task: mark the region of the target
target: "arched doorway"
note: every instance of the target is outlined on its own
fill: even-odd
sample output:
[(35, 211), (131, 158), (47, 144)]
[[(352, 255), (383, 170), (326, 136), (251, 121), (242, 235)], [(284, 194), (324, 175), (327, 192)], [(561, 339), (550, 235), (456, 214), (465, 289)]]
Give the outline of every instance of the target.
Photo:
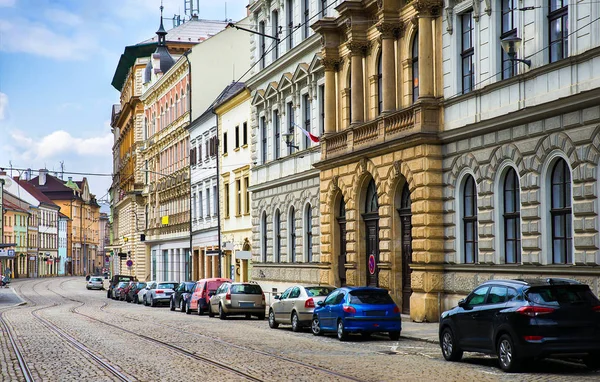
[(339, 232), (339, 249), (337, 265), (338, 265), (338, 274), (340, 282), (340, 286), (346, 286), (346, 271), (345, 267), (346, 261), (346, 208), (344, 199), (342, 197), (339, 204), (339, 208), (338, 213), (337, 220)]
[(402, 313), (406, 314), (410, 314), (410, 297), (412, 293), (411, 284), (411, 270), (410, 265), (412, 261), (412, 220), (410, 191), (407, 182), (402, 189), (399, 208), (397, 210), (400, 217), (401, 240), (402, 258), (402, 281), (401, 285), (402, 289)]
[(379, 210), (377, 190), (376, 185), (373, 179), (371, 179), (367, 188), (365, 203), (365, 211), (363, 215), (363, 219), (365, 223), (366, 242), (366, 262), (367, 280), (366, 285), (376, 287), (378, 286), (378, 269), (377, 265), (379, 261)]

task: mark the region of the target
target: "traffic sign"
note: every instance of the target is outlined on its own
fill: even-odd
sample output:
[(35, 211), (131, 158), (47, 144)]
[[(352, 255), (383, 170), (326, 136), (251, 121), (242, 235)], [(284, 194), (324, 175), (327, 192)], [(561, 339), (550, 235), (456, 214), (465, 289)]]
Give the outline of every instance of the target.
[(127, 267), (132, 267), (133, 263), (133, 262), (130, 258), (126, 263)]

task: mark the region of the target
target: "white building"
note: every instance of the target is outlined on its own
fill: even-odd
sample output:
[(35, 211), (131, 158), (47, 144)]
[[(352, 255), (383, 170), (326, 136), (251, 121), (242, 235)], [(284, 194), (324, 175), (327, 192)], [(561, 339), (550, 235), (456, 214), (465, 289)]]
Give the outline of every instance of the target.
[[(547, 1), (472, 1), (446, 2), (442, 45), (445, 101), (444, 130), (440, 135), (443, 144), (445, 249), (443, 288), (447, 307), (453, 304), (481, 281), (491, 278), (566, 277), (578, 279), (589, 284), (597, 295), (600, 291), (600, 249), (598, 168), (600, 159), (600, 4), (593, 2)], [(514, 57), (531, 62), (514, 61), (501, 47), (501, 41), (509, 42), (515, 38), (523, 44), (514, 44)]]
[[(252, 240), (253, 264), (251, 278), (262, 283), (265, 289), (274, 288), (280, 290), (294, 282), (317, 283), (321, 281), (320, 264), (319, 193), (319, 171), (312, 166), (320, 159), (320, 147), (305, 136), (299, 126), (319, 137), (324, 127), (324, 73), (319, 53), (322, 47), (320, 39), (310, 28), (310, 24), (325, 16), (335, 17), (334, 1), (311, 1), (305, 0), (265, 1), (253, 1), (249, 6), (254, 27), (257, 31), (279, 38), (280, 43), (256, 34), (252, 41), (251, 52), (252, 58), (257, 64), (254, 74), (245, 84), (252, 92), (252, 159), (254, 163), (251, 178), (253, 235)], [(285, 134), (290, 134), (290, 146), (286, 145)]]
[(59, 212), (58, 221), (58, 247), (59, 265), (57, 270), (58, 276), (63, 276), (67, 275), (67, 268), (66, 270), (67, 259), (68, 237), (67, 238), (68, 226), (69, 217)]

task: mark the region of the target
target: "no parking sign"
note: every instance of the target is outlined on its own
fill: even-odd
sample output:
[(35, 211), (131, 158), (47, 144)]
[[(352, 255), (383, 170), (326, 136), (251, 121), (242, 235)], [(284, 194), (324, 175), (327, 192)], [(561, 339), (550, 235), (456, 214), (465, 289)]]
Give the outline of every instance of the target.
[(133, 262), (130, 258), (128, 261), (127, 259), (126, 266), (129, 268), (131, 268), (133, 264)]

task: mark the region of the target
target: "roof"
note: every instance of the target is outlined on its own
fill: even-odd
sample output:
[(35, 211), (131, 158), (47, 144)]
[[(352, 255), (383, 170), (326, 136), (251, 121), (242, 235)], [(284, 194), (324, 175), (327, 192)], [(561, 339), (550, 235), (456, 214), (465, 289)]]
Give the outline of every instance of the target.
[(71, 218), (70, 218), (66, 215), (60, 212), (59, 213), (59, 218), (64, 219), (71, 220)]
[(19, 206), (5, 199), (4, 199), (2, 205), (4, 209), (25, 213), (29, 213), (30, 212), (26, 209), (22, 208)]
[(73, 190), (65, 185), (64, 181), (56, 177), (46, 173), (46, 183), (43, 185), (39, 185), (39, 175), (33, 178), (28, 182), (31, 184), (37, 189), (44, 193), (53, 192), (68, 192), (73, 195)]
[[(227, 22), (222, 21), (210, 20), (192, 19), (172, 29), (167, 32), (166, 41), (168, 47), (180, 44), (190, 45), (191, 44), (197, 44), (216, 34), (227, 26)], [(155, 52), (158, 45), (158, 36), (154, 35), (153, 37), (134, 45), (126, 46), (123, 53), (120, 58), (111, 83), (116, 90), (121, 91), (130, 69), (138, 58), (149, 57)]]
[[(212, 112), (214, 109), (227, 100), (236, 95), (240, 92), (245, 88), (245, 84), (242, 82), (233, 82), (227, 86), (213, 102), (197, 119), (197, 120), (202, 118), (208, 113)], [(193, 127), (190, 125), (188, 125), (189, 127)]]
[(55, 204), (52, 200), (34, 186), (28, 182), (22, 179), (15, 178), (14, 180), (30, 194), (40, 202), (49, 205), (53, 207), (60, 208), (59, 206)]

